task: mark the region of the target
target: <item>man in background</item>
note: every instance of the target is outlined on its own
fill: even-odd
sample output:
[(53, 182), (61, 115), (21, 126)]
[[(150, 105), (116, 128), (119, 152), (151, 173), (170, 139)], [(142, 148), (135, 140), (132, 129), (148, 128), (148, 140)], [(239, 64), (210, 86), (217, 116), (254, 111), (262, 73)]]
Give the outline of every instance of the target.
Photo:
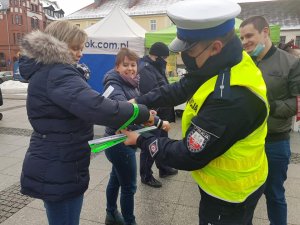
[[(138, 69), (140, 77), (139, 84), (139, 89), (141, 94), (145, 94), (149, 92), (153, 89), (169, 83), (166, 76), (166, 67), (167, 63), (166, 60), (169, 55), (169, 51), (168, 46), (161, 42), (156, 42), (150, 47), (149, 54), (140, 59)], [(159, 174), (160, 178), (164, 178), (178, 173), (178, 171), (172, 168), (165, 165), (149, 156), (148, 150), (142, 150), (140, 156), (140, 170), (141, 182), (151, 187), (158, 188), (162, 186), (161, 182), (157, 180), (153, 176), (153, 172), (151, 168), (154, 162), (159, 170)], [(165, 120), (171, 122), (175, 122), (175, 113), (173, 107), (160, 107), (155, 109), (160, 119)], [(152, 132), (158, 137), (168, 137), (168, 133), (162, 129), (158, 129)]]
[(266, 188), (264, 193), (266, 197), (268, 215), (271, 225), (287, 225), (287, 205), (285, 197), (285, 192), (284, 183), (287, 178), (287, 171), (291, 153), (290, 144), (290, 134), (293, 116), (295, 116), (297, 111), (299, 112), (299, 105), (297, 109), (297, 97), (299, 100), (300, 90), (300, 60), (288, 53), (275, 47), (272, 43), (270, 37), (270, 30), (269, 25), (265, 18), (261, 16), (253, 16), (243, 21), (240, 26), (240, 37), (245, 51), (250, 54), (253, 59), (262, 72), (267, 88), (268, 98), (270, 106), (270, 111), (268, 121), (268, 130), (265, 147), (268, 160), (269, 172), (266, 184)]

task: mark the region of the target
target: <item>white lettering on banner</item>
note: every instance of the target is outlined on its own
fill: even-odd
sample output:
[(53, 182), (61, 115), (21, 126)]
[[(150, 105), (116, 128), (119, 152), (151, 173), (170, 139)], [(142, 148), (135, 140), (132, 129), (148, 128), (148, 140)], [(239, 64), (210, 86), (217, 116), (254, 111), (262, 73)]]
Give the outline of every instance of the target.
[(93, 41), (92, 39), (85, 43), (85, 47), (88, 48), (105, 49), (116, 49), (118, 50), (122, 48), (128, 48), (128, 41), (124, 42), (116, 43), (118, 42), (99, 42)]
[(119, 37), (113, 38), (115, 37), (89, 37), (87, 41), (83, 50), (83, 54), (101, 54), (116, 55), (122, 47), (123, 48), (129, 48), (133, 51), (137, 53), (140, 58), (144, 55), (144, 38), (130, 37), (123, 38), (123, 37), (117, 38)]

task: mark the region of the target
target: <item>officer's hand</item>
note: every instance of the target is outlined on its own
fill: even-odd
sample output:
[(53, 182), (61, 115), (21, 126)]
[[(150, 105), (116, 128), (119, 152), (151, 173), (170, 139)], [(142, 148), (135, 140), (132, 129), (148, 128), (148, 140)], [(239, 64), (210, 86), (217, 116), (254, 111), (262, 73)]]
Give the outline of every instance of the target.
[(140, 134), (137, 134), (139, 133), (133, 131), (121, 130), (121, 133), (125, 134), (127, 137), (127, 138), (124, 142), (125, 145), (136, 145), (137, 140)]

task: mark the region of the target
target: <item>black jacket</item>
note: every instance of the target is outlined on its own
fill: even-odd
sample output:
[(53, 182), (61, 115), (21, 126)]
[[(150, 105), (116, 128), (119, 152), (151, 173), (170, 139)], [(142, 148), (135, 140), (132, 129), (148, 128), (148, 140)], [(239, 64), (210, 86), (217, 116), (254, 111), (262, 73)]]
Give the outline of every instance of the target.
[[(113, 100), (123, 101), (127, 101), (136, 97), (139, 96), (139, 92), (137, 88), (133, 87), (130, 83), (123, 80), (121, 76), (116, 71), (112, 69), (112, 70), (108, 71), (104, 78), (103, 84), (105, 91), (109, 86), (113, 87), (112, 93), (107, 97)], [(106, 127), (106, 131), (105, 129), (106, 134), (110, 135), (114, 135), (116, 131), (119, 127), (111, 126), (110, 127)], [(142, 127), (140, 127), (135, 125), (131, 125), (130, 124), (129, 129), (134, 130), (135, 130)]]
[[(139, 89), (141, 94), (145, 94), (158, 87), (160, 87), (169, 83), (167, 79), (166, 75), (161, 72), (165, 70), (165, 68), (157, 68), (160, 67), (153, 62), (149, 56), (143, 56), (145, 57), (141, 58), (138, 64), (138, 69), (140, 77), (139, 84)], [(169, 107), (161, 106), (157, 108), (153, 108), (157, 111), (157, 114), (161, 119), (166, 120), (170, 122), (175, 122), (175, 116), (174, 107)]]
[(293, 116), (295, 116), (297, 111), (297, 103), (296, 96), (300, 96), (300, 59), (282, 50), (272, 46), (262, 60), (256, 62), (262, 73), (267, 86), (268, 99), (270, 103), (270, 114), (268, 120), (268, 129), (267, 142), (272, 141), (286, 140), (289, 139), (289, 133), (291, 129)]
[[(227, 151), (233, 144), (247, 136), (261, 125), (265, 119), (267, 114), (267, 110), (264, 102), (247, 88), (238, 86), (231, 86), (227, 98), (216, 98), (213, 93), (209, 95), (196, 116), (192, 120), (191, 126), (188, 129), (183, 140), (178, 141), (167, 138), (158, 138), (148, 133), (143, 134), (139, 136), (137, 143), (139, 147), (153, 150), (152, 156), (163, 162), (166, 165), (183, 170), (194, 170), (201, 169), (211, 161)], [(157, 107), (161, 105), (177, 105), (187, 101), (204, 82), (226, 68), (230, 68), (240, 62), (242, 58), (242, 47), (239, 39), (236, 37), (223, 48), (221, 53), (210, 58), (201, 69), (192, 73), (187, 75), (178, 82), (158, 88), (143, 96), (136, 98), (136, 102), (145, 104), (151, 107)], [(195, 152), (190, 150), (187, 138), (196, 130), (201, 130), (208, 137), (208, 141), (204, 143), (200, 150)]]
[[(30, 144), (24, 159), (21, 177), (21, 192), (32, 197), (53, 201), (58, 201), (74, 197), (84, 193), (88, 187), (89, 179), (90, 148), (88, 144), (89, 140), (93, 139), (93, 124), (122, 126), (130, 118), (133, 112), (132, 104), (110, 100), (103, 97), (89, 86), (82, 75), (72, 64), (73, 62), (66, 44), (39, 31), (26, 35), (22, 44), (22, 56), (20, 60), (20, 74), (29, 81), (27, 103), (27, 112), (30, 123), (34, 131), (31, 137)], [(145, 122), (149, 117), (149, 113), (146, 107), (139, 105), (140, 113), (136, 122)]]

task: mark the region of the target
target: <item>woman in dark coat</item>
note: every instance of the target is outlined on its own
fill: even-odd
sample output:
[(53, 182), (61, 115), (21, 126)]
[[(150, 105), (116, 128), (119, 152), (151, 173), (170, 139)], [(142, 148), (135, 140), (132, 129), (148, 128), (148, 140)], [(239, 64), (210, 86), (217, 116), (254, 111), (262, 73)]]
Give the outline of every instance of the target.
[[(135, 146), (126, 146), (122, 143), (105, 150), (105, 153), (108, 159), (112, 164), (112, 170), (106, 191), (107, 201), (107, 213), (105, 221), (105, 224), (110, 225), (136, 225), (134, 213), (134, 196), (137, 187), (136, 185), (137, 169), (135, 151)], [(105, 89), (109, 88), (114, 89), (110, 95), (109, 98), (120, 101), (127, 101), (136, 97), (139, 95), (138, 87), (137, 64), (138, 58), (137, 54), (127, 48), (123, 48), (118, 53), (116, 57), (116, 64), (115, 68), (107, 73), (104, 79), (104, 85)], [(167, 131), (169, 128), (169, 123), (166, 121), (160, 121), (156, 116), (157, 120), (154, 124), (162, 124), (162, 128)], [(117, 202), (119, 190), (121, 186), (121, 194), (120, 201), (122, 216), (117, 210)], [(106, 127), (106, 134), (109, 135), (115, 134), (116, 128)], [(135, 125), (128, 128), (134, 130), (141, 127)]]
[[(84, 194), (88, 187), (89, 179), (90, 148), (88, 144), (89, 140), (93, 139), (93, 124), (104, 125), (113, 125), (118, 128), (133, 116), (133, 105), (126, 102), (120, 102), (106, 99), (88, 85), (82, 72), (75, 66), (82, 55), (82, 50), (87, 36), (85, 32), (76, 26), (66, 21), (57, 21), (48, 25), (44, 32), (36, 31), (26, 35), (21, 44), (20, 72), (22, 76), (29, 81), (27, 103), (27, 114), (34, 131), (31, 137), (30, 144), (24, 159), (21, 177), (21, 192), (26, 195), (43, 200), (50, 225), (58, 225), (62, 224), (75, 225), (79, 224), (80, 213)], [(148, 120), (150, 113), (146, 107), (139, 105), (139, 114), (134, 122), (141, 123)]]

